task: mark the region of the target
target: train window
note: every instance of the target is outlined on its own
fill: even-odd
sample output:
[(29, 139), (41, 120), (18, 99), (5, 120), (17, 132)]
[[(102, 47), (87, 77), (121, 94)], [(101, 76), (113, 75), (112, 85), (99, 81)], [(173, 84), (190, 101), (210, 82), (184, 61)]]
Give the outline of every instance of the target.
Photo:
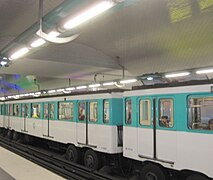
[(150, 100), (140, 100), (139, 104), (140, 112), (140, 124), (143, 125), (150, 125), (151, 123), (151, 113)]
[(49, 118), (50, 119), (54, 119), (54, 114), (55, 112), (54, 107), (54, 103), (45, 103), (44, 106), (44, 119), (48, 119)]
[(9, 116), (13, 116), (13, 104), (9, 104), (9, 109), (8, 114)]
[(90, 117), (89, 121), (94, 122), (96, 122), (98, 119), (98, 102), (90, 102)]
[(189, 101), (189, 126), (191, 129), (212, 130), (213, 130), (213, 97), (207, 97), (203, 98), (190, 98)]
[(20, 116), (20, 104), (15, 104), (13, 110), (13, 115), (16, 116)]
[(73, 116), (74, 112), (74, 109), (73, 102), (59, 102), (59, 120), (73, 120), (74, 114)]
[(104, 119), (103, 117), (104, 123), (109, 123), (109, 119), (110, 115), (109, 110), (109, 100), (104, 100), (104, 104), (103, 102), (104, 106)]
[(173, 100), (171, 99), (160, 99), (159, 104), (159, 124), (161, 127), (165, 127), (169, 128), (173, 127), (174, 123), (173, 116)]
[(86, 114), (86, 103), (84, 102), (79, 102), (78, 105), (78, 119), (82, 121), (85, 120)]
[(22, 117), (29, 117), (29, 105), (27, 104), (22, 104)]
[(125, 117), (126, 120), (126, 124), (131, 124), (132, 122), (132, 101), (130, 99), (126, 99), (126, 114), (125, 112), (126, 118)]
[(34, 118), (40, 118), (40, 113), (41, 107), (39, 103), (33, 103), (32, 106), (31, 117)]

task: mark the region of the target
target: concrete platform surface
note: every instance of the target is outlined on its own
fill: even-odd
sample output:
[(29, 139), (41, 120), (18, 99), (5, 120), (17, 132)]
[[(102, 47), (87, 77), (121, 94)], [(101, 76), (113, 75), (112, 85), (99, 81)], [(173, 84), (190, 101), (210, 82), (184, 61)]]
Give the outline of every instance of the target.
[(42, 167), (37, 165), (30, 161), (25, 159), (20, 156), (13, 153), (1, 147), (0, 148), (0, 180), (15, 180), (13, 179), (20, 180), (36, 180), (40, 179), (49, 180), (62, 180), (65, 179), (61, 177)]

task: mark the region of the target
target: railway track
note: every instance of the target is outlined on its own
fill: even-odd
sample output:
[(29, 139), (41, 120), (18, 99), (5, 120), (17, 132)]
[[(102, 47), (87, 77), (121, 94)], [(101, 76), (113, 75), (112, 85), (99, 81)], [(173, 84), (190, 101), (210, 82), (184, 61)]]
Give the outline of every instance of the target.
[(65, 160), (57, 156), (47, 152), (48, 151), (43, 151), (39, 149), (34, 148), (34, 147), (17, 142), (4, 137), (0, 136), (0, 146), (1, 146), (25, 158), (61, 176), (67, 179), (78, 180), (116, 180), (117, 178), (104, 174), (100, 173), (97, 171), (92, 171), (89, 169), (81, 165), (75, 164)]

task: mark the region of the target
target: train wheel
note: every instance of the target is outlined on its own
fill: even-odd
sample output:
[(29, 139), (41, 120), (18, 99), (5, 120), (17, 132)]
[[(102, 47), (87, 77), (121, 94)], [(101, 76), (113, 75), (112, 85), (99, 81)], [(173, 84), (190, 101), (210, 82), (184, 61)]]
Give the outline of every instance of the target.
[(84, 165), (88, 168), (92, 170), (96, 170), (98, 169), (100, 164), (98, 154), (93, 151), (94, 150), (88, 149), (85, 154), (84, 157)]
[(140, 177), (142, 180), (166, 180), (167, 178), (166, 172), (160, 167), (154, 164), (150, 164), (152, 163), (146, 165), (142, 168), (141, 172)]
[(66, 151), (66, 155), (65, 158), (70, 161), (76, 163), (79, 161), (79, 153), (77, 148), (73, 145), (69, 145)]
[(185, 179), (188, 180), (207, 180), (210, 178), (208, 178), (203, 175), (198, 173), (195, 173), (190, 175)]

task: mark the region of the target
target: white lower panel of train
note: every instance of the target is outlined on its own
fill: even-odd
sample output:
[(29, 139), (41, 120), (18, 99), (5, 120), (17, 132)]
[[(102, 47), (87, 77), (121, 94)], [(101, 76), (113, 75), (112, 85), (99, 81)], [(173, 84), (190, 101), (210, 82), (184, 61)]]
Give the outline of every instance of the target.
[[(48, 120), (43, 120), (28, 118), (25, 121), (23, 118), (15, 117), (3, 117), (3, 115), (0, 119), (1, 127), (9, 128), (12, 130), (47, 139), (63, 143), (71, 143), (77, 145), (75, 146), (83, 147), (87, 146), (97, 151), (111, 154), (118, 153), (122, 153), (122, 147), (118, 147), (118, 133), (117, 126), (112, 126), (96, 124), (88, 124), (88, 129), (86, 130), (86, 123), (80, 123), (64, 121), (52, 120), (49, 121), (49, 135), (48, 133)], [(86, 143), (87, 140), (87, 145)]]
[(123, 152), (124, 156), (130, 158), (141, 161), (145, 161), (147, 160), (154, 161), (161, 164), (166, 167), (173, 169), (180, 170), (186, 169), (201, 172), (205, 174), (210, 177), (213, 177), (213, 171), (212, 166), (213, 158), (212, 154), (213, 144), (213, 138), (212, 134), (194, 133), (190, 132), (161, 130), (156, 130), (156, 156), (157, 160), (153, 159), (154, 150), (153, 139), (153, 129), (144, 128), (128, 127), (124, 127), (123, 132)]

